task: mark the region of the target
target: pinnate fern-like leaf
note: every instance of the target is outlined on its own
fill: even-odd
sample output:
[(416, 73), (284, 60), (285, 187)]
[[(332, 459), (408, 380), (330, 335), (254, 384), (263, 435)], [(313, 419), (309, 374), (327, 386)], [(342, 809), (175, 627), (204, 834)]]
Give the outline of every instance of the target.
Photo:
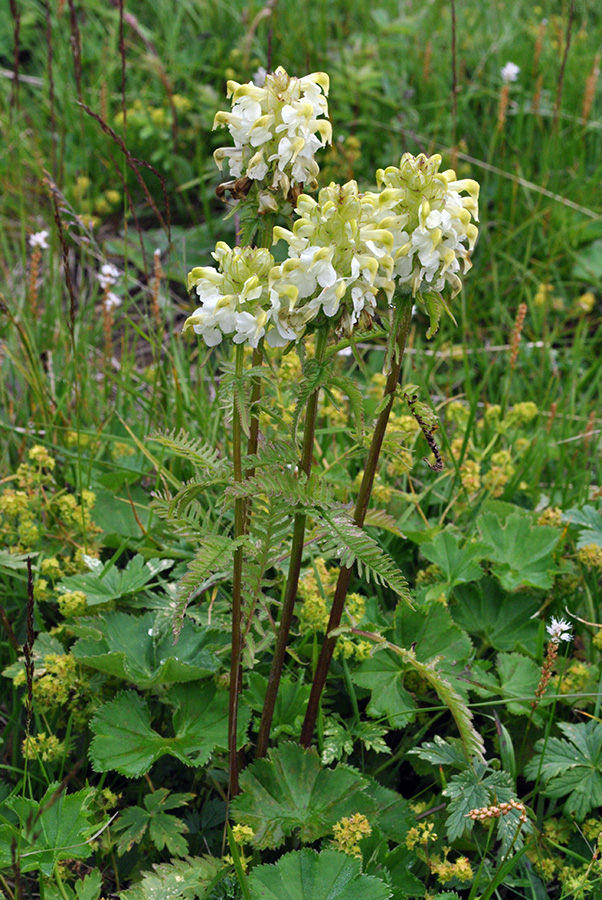
[(189, 857), (181, 860), (174, 860), (170, 863), (153, 864), (153, 872), (143, 872), (141, 881), (120, 893), (121, 900), (178, 900), (202, 900), (206, 895), (206, 891), (223, 865), (222, 860), (216, 857)]
[(396, 654), (402, 658), (405, 663), (415, 669), (418, 673), (434, 690), (440, 699), (448, 708), (454, 719), (459, 732), (467, 761), (476, 756), (480, 760), (484, 760), (484, 745), (483, 738), (474, 727), (472, 713), (461, 696), (457, 692), (450, 683), (437, 669), (437, 658), (424, 662), (417, 660), (413, 650), (407, 650), (385, 641), (386, 646)]
[(355, 421), (357, 441), (361, 443), (363, 433), (364, 425), (363, 395), (356, 382), (350, 378), (342, 376), (338, 376), (330, 379), (330, 385), (336, 387), (344, 393), (348, 397), (352, 413)]
[(330, 363), (320, 364), (316, 359), (308, 359), (303, 368), (303, 378), (301, 382), (297, 396), (297, 402), (293, 416), (292, 427), (292, 432), (293, 440), (296, 440), (300, 417), (302, 412), (306, 407), (311, 394), (323, 387), (328, 383), (331, 377), (332, 368)]
[(251, 477), (242, 482), (235, 482), (229, 485), (225, 493), (232, 498), (253, 498), (262, 494), (285, 501), (291, 507), (303, 507), (307, 509), (329, 509), (333, 502), (333, 493), (330, 484), (325, 480), (313, 475), (308, 478), (302, 473), (295, 473), (288, 469), (280, 469), (275, 467), (261, 470)]
[(149, 435), (149, 440), (156, 442), (167, 448), (170, 452), (187, 460), (197, 467), (203, 470), (215, 471), (219, 469), (221, 462), (218, 455), (218, 451), (198, 438), (192, 438), (183, 428), (177, 433), (175, 429), (168, 433), (154, 432)]
[(356, 562), (360, 574), (368, 581), (373, 578), (376, 583), (387, 585), (411, 606), (411, 600), (407, 583), (401, 572), (382, 549), (375, 539), (354, 523), (345, 510), (331, 513), (323, 512), (316, 517), (325, 532), (320, 541), (323, 553), (338, 557), (341, 566), (350, 567)]
[(196, 592), (201, 591), (209, 578), (217, 572), (228, 570), (237, 543), (234, 539), (220, 535), (207, 535), (201, 539), (201, 543), (196, 552), (194, 559), (189, 562), (187, 574), (181, 579), (178, 585), (178, 593), (173, 621), (173, 628), (174, 638), (177, 642), (182, 626), (183, 618), (188, 604)]

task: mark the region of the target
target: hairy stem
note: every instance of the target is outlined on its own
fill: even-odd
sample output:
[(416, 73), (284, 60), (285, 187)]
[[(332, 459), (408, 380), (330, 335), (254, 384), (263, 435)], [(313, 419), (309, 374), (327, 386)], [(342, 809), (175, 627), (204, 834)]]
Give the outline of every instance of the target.
[[(268, 748), (270, 731), (293, 615), (302, 561), (306, 520), (305, 512), (297, 510), (294, 520), (290, 562), (281, 618), (266, 693), (259, 730), (256, 752), (256, 759), (265, 756)], [(309, 476), (311, 468), (319, 392), (319, 387), (311, 395), (307, 403), (301, 460), (299, 464), (299, 470)], [(317, 332), (316, 353), (316, 360), (321, 363), (324, 357), (329, 332), (324, 328)]]
[[(230, 671), (228, 740), (229, 758), (229, 793), (232, 798), (239, 793), (237, 746), (237, 719), (242, 646), (241, 627), (243, 549), (239, 546), (235, 551), (233, 565), (231, 663)], [(243, 482), (242, 461), (242, 433), (240, 413), (234, 400), (233, 409), (233, 458), (234, 478), (236, 482)], [(234, 510), (234, 538), (241, 538), (244, 533), (245, 519), (245, 507), (244, 498), (236, 498)], [(236, 346), (235, 373), (237, 378), (242, 377), (244, 357), (244, 348), (242, 344)]]
[[(377, 420), (367, 458), (354, 513), (354, 522), (359, 528), (363, 525), (376, 475), (379, 457), (400, 375), (404, 352), (410, 327), (413, 301), (411, 296), (405, 294), (398, 301), (401, 305), (398, 320), (399, 324), (396, 339), (396, 350), (387, 379), (384, 395), (388, 399)], [(337, 638), (330, 633), (340, 625), (353, 568), (343, 566), (340, 570), (325, 638), (320, 653), (301, 734), (301, 745), (308, 748), (311, 744), (322, 692), (328, 673)]]

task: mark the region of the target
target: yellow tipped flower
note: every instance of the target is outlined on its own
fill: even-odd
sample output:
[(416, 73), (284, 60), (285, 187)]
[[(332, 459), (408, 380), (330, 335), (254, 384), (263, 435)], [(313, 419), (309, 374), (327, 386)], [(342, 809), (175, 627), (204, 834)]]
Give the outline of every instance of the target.
[(275, 72), (266, 75), (264, 86), (258, 86), (251, 82), (243, 85), (231, 80), (227, 85), (227, 96), (232, 98), (232, 112), (221, 111), (216, 114), (213, 127), (227, 127), (234, 141), (234, 147), (215, 150), (214, 158), (221, 171), (224, 160), (228, 160), (230, 175), (234, 178), (246, 177), (259, 182), (270, 181), (270, 188), (282, 191), (286, 197), (294, 185), (306, 185), (310, 190), (316, 187), (319, 168), (314, 158), (314, 153), (332, 140), (332, 128), (327, 120), (328, 110), (326, 98), (329, 87), (329, 78), (324, 72), (318, 72), (299, 78), (289, 76), (281, 66)]
[(260, 339), (264, 336), (269, 320), (268, 279), (275, 262), (268, 250), (236, 247), (232, 249), (224, 242), (219, 241), (213, 254), (220, 268), (197, 267), (188, 274), (188, 290), (195, 288), (202, 304), (184, 323), (184, 330), (191, 328), (200, 335), (208, 346), (215, 346), (221, 342), (224, 336), (232, 337), (234, 343), (248, 342), (251, 347), (257, 347)]

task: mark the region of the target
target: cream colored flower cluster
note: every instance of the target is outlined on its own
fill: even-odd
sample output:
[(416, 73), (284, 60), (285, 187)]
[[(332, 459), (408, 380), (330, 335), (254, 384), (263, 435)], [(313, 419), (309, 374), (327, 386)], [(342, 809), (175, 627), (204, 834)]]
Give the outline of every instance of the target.
[(258, 86), (252, 82), (241, 84), (230, 80), (227, 85), (227, 96), (232, 98), (231, 112), (217, 112), (213, 127), (226, 126), (234, 141), (234, 147), (223, 147), (215, 151), (214, 159), (221, 170), (224, 159), (228, 160), (230, 174), (234, 178), (244, 176), (259, 182), (270, 180), (272, 188), (280, 189), (286, 197), (292, 187), (300, 184), (314, 190), (319, 169), (315, 159), (315, 152), (331, 142), (332, 130), (327, 118), (328, 110), (326, 98), (329, 87), (329, 77), (321, 71), (300, 78), (292, 77), (280, 66), (274, 73), (266, 75), (264, 86)]
[(451, 170), (440, 172), (441, 156), (437, 154), (427, 158), (423, 153), (416, 157), (406, 152), (401, 159), (399, 167), (391, 166), (375, 173), (381, 193), (370, 195), (375, 204), (375, 215), (389, 218), (392, 212), (396, 214), (398, 224), (390, 227), (395, 239), (394, 258), (394, 275), (399, 285), (407, 285), (414, 295), (426, 290), (439, 292), (449, 283), (454, 297), (461, 289), (462, 283), (458, 273), (466, 273), (471, 267), (470, 253), (477, 239), (478, 231), (472, 220), (478, 221), (478, 206), (479, 184), (471, 179), (457, 180), (455, 171)]
[[(361, 193), (355, 180), (343, 185), (333, 183), (319, 192), (318, 200), (300, 191), (300, 186), (315, 187), (318, 168), (313, 153), (331, 140), (331, 127), (327, 120), (328, 77), (323, 72), (293, 79), (281, 68), (265, 78), (265, 85), (227, 83), (233, 111), (217, 113), (214, 126), (227, 126), (234, 140), (235, 148), (222, 148), (214, 154), (219, 166), (227, 157), (232, 175), (259, 182), (259, 207), (273, 202), (277, 210), (276, 193), (297, 201), (293, 229), (275, 226), (272, 241), (288, 243), (287, 258), (277, 266), (268, 250), (233, 249), (219, 242), (213, 255), (219, 268), (198, 267), (189, 274), (188, 285), (195, 288), (201, 305), (185, 323), (213, 347), (225, 337), (256, 347), (263, 337), (270, 346), (283, 346), (302, 337), (308, 326), (319, 327), (330, 319), (340, 333), (349, 334), (357, 325), (367, 325), (374, 314), (379, 293), (391, 303), (395, 289), (411, 294), (428, 307), (433, 334), (444, 302), (440, 292), (449, 284), (453, 297), (462, 287), (460, 276), (471, 267), (470, 253), (477, 238), (479, 184), (471, 179), (458, 180), (452, 169), (440, 173), (441, 157), (405, 154), (398, 165), (376, 171), (378, 191)], [(231, 190), (243, 203), (249, 185)]]
[(213, 256), (218, 264), (218, 269), (211, 267), (197, 267), (188, 274), (188, 290), (194, 287), (202, 305), (184, 322), (184, 329), (193, 328), (210, 347), (218, 345), (224, 337), (229, 337), (238, 344), (248, 341), (250, 346), (256, 348), (260, 339), (265, 335), (269, 319), (268, 276), (274, 265), (274, 259), (268, 250), (236, 247), (232, 249), (224, 242), (218, 242)]
[(317, 201), (304, 193), (298, 199), (296, 211), (298, 217), (292, 231), (278, 226), (274, 228), (274, 243), (282, 239), (288, 243), (288, 259), (273, 272), (271, 298), (273, 319), (282, 343), (298, 338), (307, 324), (322, 314), (328, 318), (337, 318), (343, 330), (349, 333), (360, 320), (373, 317), (378, 293), (382, 288), (390, 299), (394, 291), (392, 250), (394, 237), (383, 222), (377, 224), (372, 214), (372, 207), (359, 192), (356, 181), (352, 181), (342, 186), (332, 183), (321, 191)]

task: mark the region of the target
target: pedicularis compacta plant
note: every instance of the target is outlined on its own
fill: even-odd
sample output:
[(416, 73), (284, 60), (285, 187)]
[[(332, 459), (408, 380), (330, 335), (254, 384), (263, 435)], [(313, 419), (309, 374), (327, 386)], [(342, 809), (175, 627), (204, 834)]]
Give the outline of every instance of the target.
[[(429, 337), (437, 330), (442, 310), (451, 314), (447, 302), (460, 291), (477, 235), (479, 185), (472, 179), (457, 180), (454, 170), (440, 171), (441, 157), (404, 154), (398, 166), (390, 165), (374, 174), (378, 190), (361, 192), (355, 181), (323, 187), (316, 198), (303, 191), (317, 189), (319, 168), (314, 155), (332, 139), (327, 102), (329, 78), (322, 72), (295, 79), (280, 67), (262, 85), (227, 82), (232, 111), (217, 113), (213, 127), (227, 127), (235, 146), (219, 148), (214, 155), (219, 168), (227, 160), (231, 178), (218, 187), (218, 196), (233, 198), (240, 226), (238, 247), (219, 242), (213, 254), (217, 267), (196, 267), (188, 274), (188, 288), (196, 293), (199, 305), (183, 326), (197, 333), (209, 348), (230, 340), (235, 346), (233, 365), (226, 365), (221, 384), (231, 409), (232, 459), (229, 465), (206, 446), (201, 454), (207, 464), (199, 479), (173, 497), (157, 498), (167, 516), (183, 513), (192, 494), (221, 483), (225, 504), (235, 511), (225, 530), (204, 535), (194, 564), (180, 587), (175, 633), (177, 638), (187, 603), (229, 556), (232, 563), (232, 628), (229, 713), (229, 796), (239, 793), (238, 710), (245, 639), (258, 604), (270, 605), (262, 587), (287, 528), (293, 529), (289, 563), (255, 756), (265, 757), (294, 612), (308, 518), (318, 525), (318, 545), (341, 563), (326, 636), (314, 669), (313, 684), (300, 742), (310, 746), (322, 692), (340, 627), (353, 567), (388, 586), (410, 604), (405, 578), (363, 528), (390, 411), (398, 388), (402, 361), (414, 303), (425, 309), (430, 319)], [(368, 450), (354, 513), (335, 504), (328, 483), (311, 470), (319, 391), (335, 387), (344, 391), (361, 419), (361, 396), (351, 380), (333, 374), (332, 356), (371, 328), (377, 316), (387, 340), (385, 363), (386, 384), (370, 441), (359, 440)], [(260, 446), (261, 383), (273, 370), (270, 354), (282, 348), (296, 348), (304, 362), (292, 432), (274, 446)], [(259, 538), (261, 520), (279, 527), (272, 546)], [(434, 426), (417, 413), (418, 420), (432, 446)], [(252, 366), (245, 367), (245, 344), (253, 349)], [(311, 335), (315, 352), (309, 358), (303, 345)], [(304, 413), (303, 439), (298, 446), (297, 425)], [(282, 258), (277, 264), (269, 249), (274, 247)], [(276, 501), (286, 500), (285, 515)]]

